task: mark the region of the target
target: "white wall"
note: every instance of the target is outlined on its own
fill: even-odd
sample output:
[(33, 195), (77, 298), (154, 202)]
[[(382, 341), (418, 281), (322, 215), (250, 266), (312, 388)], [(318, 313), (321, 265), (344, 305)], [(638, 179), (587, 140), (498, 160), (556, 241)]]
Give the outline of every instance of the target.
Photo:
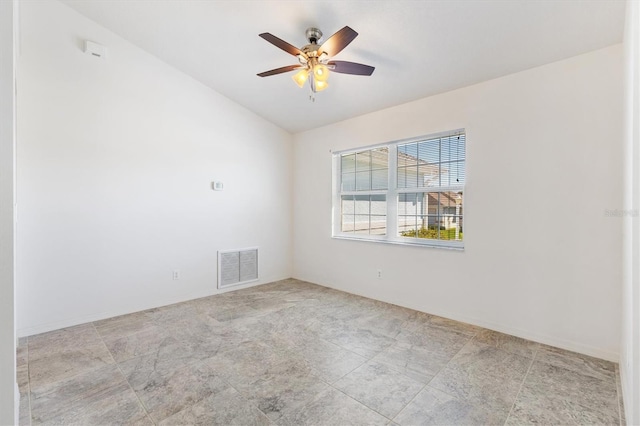
[[(18, 292), (18, 334), (25, 335), (216, 293), (217, 250), (259, 246), (260, 283), (291, 277), (291, 135), (176, 70), (56, 1), (21, 2), (21, 50), (18, 85)], [(83, 53), (82, 42), (86, 39), (108, 46), (106, 62)], [(222, 180), (226, 188), (221, 192), (211, 191), (211, 181)], [(181, 280), (172, 281), (172, 270), (181, 270)]]
[(18, 395), (16, 377), (16, 344), (14, 298), (14, 186), (15, 164), (15, 112), (14, 10), (16, 6), (13, 1), (0, 1), (0, 425), (17, 424), (17, 401)]
[[(618, 361), (620, 334), (621, 231), (620, 218), (605, 217), (605, 209), (620, 209), (622, 204), (622, 45), (617, 45), (594, 52), (295, 135), (294, 140), (294, 277), (608, 359)], [(331, 150), (340, 150), (460, 128), (467, 129), (467, 182), (465, 196), (465, 251), (458, 251), (331, 239)], [(382, 279), (376, 279), (376, 269), (382, 269)]]
[(623, 275), (622, 332), (620, 364), (621, 383), (625, 402), (626, 417), (628, 424), (640, 425), (640, 230), (638, 214), (640, 210), (640, 45), (640, 4), (636, 1), (628, 1), (627, 6), (624, 44), (625, 50), (625, 133), (624, 156), (625, 160), (624, 195), (624, 211), (630, 213), (625, 216), (623, 224)]

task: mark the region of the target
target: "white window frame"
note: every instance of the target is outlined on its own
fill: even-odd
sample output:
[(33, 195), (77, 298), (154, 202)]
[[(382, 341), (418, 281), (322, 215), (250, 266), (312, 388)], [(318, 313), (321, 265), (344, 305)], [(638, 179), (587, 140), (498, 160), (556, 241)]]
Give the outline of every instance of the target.
[[(444, 240), (404, 237), (398, 234), (398, 204), (399, 194), (406, 193), (421, 193), (462, 192), (465, 199), (466, 174), (465, 172), (465, 184), (445, 187), (421, 187), (397, 188), (397, 177), (398, 173), (397, 160), (398, 146), (458, 134), (466, 134), (465, 129), (449, 131), (379, 144), (338, 151), (332, 151), (332, 238), (339, 239), (380, 242), (404, 245), (410, 245), (426, 247), (435, 247), (464, 250), (464, 241)], [(341, 159), (344, 155), (384, 147), (388, 148), (388, 190), (351, 191), (341, 191)], [(340, 198), (344, 195), (373, 195), (375, 194), (386, 195), (387, 215), (386, 235), (373, 235), (346, 233), (341, 231), (342, 215), (341, 209), (342, 203)], [(463, 200), (464, 217), (468, 210)], [(465, 170), (466, 166), (466, 143), (465, 145)]]

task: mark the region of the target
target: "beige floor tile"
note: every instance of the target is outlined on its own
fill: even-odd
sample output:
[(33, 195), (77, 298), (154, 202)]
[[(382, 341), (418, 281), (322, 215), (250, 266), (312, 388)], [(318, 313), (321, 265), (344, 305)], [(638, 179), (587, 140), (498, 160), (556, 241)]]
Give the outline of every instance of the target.
[(474, 336), (474, 341), (475, 341), (495, 347), (502, 350), (529, 358), (533, 358), (541, 346), (540, 344), (531, 341), (486, 329), (483, 329)]
[(137, 398), (115, 364), (107, 366), (54, 383), (32, 388), (31, 393), (31, 411), (34, 424), (44, 423), (59, 424), (79, 423), (89, 424), (96, 423), (107, 424), (145, 422), (146, 414), (140, 405)]
[(535, 359), (540, 362), (568, 369), (581, 374), (603, 379), (611, 380), (615, 380), (615, 364), (611, 362), (558, 348), (542, 345), (538, 351)]
[(488, 407), (484, 404), (454, 397), (436, 389), (427, 386), (423, 391), (394, 418), (394, 423), (403, 426), (426, 425), (501, 425), (504, 421), (504, 415)]
[(232, 388), (227, 389), (206, 398), (163, 420), (159, 424), (163, 426), (176, 425), (231, 426), (266, 426), (271, 424), (267, 417)]
[(19, 339), (17, 355), (17, 380), (21, 389), (20, 424), (109, 424), (332, 425), (504, 424), (540, 423), (609, 424), (621, 422), (617, 365), (605, 361), (550, 347), (470, 325), (292, 279), (267, 284)]
[(387, 425), (390, 420), (361, 404), (338, 390), (333, 389), (330, 389), (318, 395), (316, 399), (293, 413), (282, 418), (277, 424), (282, 425), (338, 425), (345, 426), (368, 425), (372, 426), (379, 425)]
[(42, 385), (53, 383), (114, 363), (114, 360), (93, 326), (90, 324), (78, 326), (30, 337), (29, 342), (28, 356), (29, 360), (28, 365), (29, 382), (32, 390)]
[(510, 353), (482, 343), (471, 341), (429, 382), (429, 386), (453, 396), (460, 400), (467, 401), (473, 405), (483, 405), (491, 410), (504, 422), (515, 400), (521, 385), (532, 361), (531, 359)]
[(382, 364), (370, 361), (347, 375), (335, 383), (335, 387), (363, 404), (388, 418), (392, 418), (410, 402), (425, 385), (408, 377)]
[(529, 373), (526, 378), (507, 422), (508, 425), (531, 424), (568, 424), (615, 425), (619, 423), (618, 401), (616, 385), (614, 381), (597, 378), (560, 367), (541, 362), (535, 361)]

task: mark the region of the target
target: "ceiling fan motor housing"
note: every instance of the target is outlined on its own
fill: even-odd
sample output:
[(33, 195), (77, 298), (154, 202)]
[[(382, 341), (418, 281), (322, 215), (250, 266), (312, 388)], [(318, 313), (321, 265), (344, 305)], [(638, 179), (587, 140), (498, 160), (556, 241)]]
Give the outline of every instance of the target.
[(306, 37), (309, 41), (309, 43), (313, 44), (317, 44), (322, 38), (323, 33), (322, 33), (320, 29), (312, 27), (308, 28), (307, 28), (305, 33)]

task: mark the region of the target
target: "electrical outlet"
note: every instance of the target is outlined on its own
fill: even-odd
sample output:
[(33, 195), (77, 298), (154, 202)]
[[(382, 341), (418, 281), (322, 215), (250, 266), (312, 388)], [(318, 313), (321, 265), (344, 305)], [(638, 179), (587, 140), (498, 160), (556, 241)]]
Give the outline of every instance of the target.
[(378, 269), (377, 272), (377, 278), (380, 279), (382, 278), (382, 270)]
[(179, 280), (180, 278), (180, 270), (176, 270), (178, 269), (174, 270), (173, 269), (173, 274), (172, 276), (173, 280)]

